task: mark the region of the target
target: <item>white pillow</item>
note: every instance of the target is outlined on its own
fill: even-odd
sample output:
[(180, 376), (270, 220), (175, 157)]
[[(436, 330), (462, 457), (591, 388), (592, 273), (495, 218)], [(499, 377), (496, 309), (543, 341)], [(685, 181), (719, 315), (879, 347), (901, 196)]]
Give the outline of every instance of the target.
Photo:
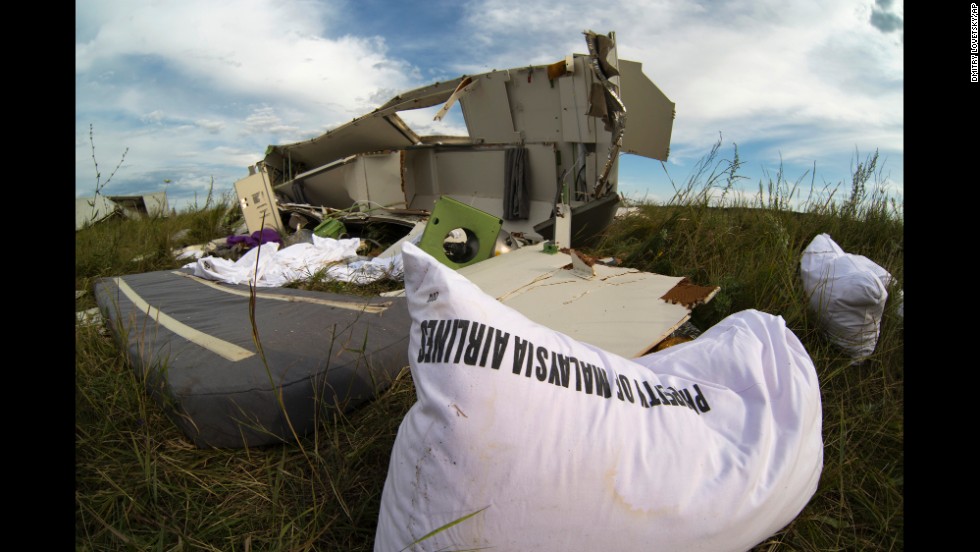
[(820, 234), (815, 237), (803, 252), (801, 260), (801, 276), (811, 309), (817, 314), (819, 322), (832, 342), (856, 359), (867, 357), (874, 352), (880, 332), (880, 324), (888, 296), (887, 287), (891, 282), (892, 276), (883, 268), (864, 256), (846, 253), (840, 247), (828, 234)]
[[(815, 492), (822, 468), (821, 404), (817, 377), (810, 357), (781, 318), (750, 310), (729, 317), (691, 341), (630, 361), (538, 325), (496, 300), (416, 247), (407, 243), (403, 251), (406, 293), (412, 319), (409, 358), (418, 399), (403, 420), (394, 444), (382, 499), (374, 549), (380, 551), (490, 548), (504, 551), (650, 549), (716, 551), (746, 550), (778, 531), (796, 517)], [(475, 514), (409, 547), (434, 530)]]

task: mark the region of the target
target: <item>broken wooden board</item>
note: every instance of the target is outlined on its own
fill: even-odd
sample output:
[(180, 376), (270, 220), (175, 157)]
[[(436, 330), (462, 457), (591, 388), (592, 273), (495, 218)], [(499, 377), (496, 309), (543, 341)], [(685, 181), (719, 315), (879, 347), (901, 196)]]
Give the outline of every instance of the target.
[[(692, 286), (685, 278), (660, 275), (629, 268), (593, 264), (590, 271), (582, 269), (580, 264), (573, 269), (573, 259), (570, 254), (559, 252), (552, 254), (544, 253), (544, 243), (526, 247), (462, 268), (457, 271), (493, 297), (521, 313), (531, 320), (581, 341), (627, 358), (633, 358), (644, 355), (690, 318), (691, 307), (710, 301), (719, 288)], [(680, 295), (684, 301), (672, 300)]]

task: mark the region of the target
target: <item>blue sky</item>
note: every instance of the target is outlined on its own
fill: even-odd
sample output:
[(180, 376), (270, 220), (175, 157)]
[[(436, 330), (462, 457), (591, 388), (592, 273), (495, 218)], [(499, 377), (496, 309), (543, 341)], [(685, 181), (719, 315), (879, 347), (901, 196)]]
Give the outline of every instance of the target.
[[(849, 192), (852, 165), (879, 150), (882, 186), (901, 202), (903, 196), (904, 140), (904, 0), (746, 1), (635, 0), (539, 2), (532, 0), (449, 1), (331, 0), (195, 0), (191, 1), (77, 0), (76, 5), (76, 197), (92, 196), (96, 185), (93, 144), (103, 185), (122, 158), (123, 162), (102, 192), (110, 196), (167, 191), (172, 207), (203, 203), (213, 178), (215, 194), (233, 193), (233, 182), (247, 175), (247, 167), (262, 158), (266, 146), (308, 139), (370, 111), (402, 91), (468, 74), (558, 61), (568, 54), (587, 52), (582, 31), (616, 32), (619, 58), (642, 62), (644, 71), (677, 106), (669, 159), (666, 163), (629, 155), (621, 157), (619, 190), (628, 197), (665, 202), (674, 194), (670, 180), (681, 186), (721, 136), (720, 159), (730, 159), (737, 143), (742, 187), (752, 195), (782, 167), (787, 180), (810, 186), (814, 163), (816, 188), (841, 186), (840, 195)], [(454, 115), (435, 123), (431, 111), (400, 114), (420, 134), (464, 133), (458, 105)]]

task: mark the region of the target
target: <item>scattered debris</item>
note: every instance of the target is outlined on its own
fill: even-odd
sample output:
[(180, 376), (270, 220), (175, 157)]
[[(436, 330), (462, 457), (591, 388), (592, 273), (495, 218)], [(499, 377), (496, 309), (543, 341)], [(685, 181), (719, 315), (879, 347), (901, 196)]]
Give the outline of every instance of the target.
[(104, 196), (98, 195), (94, 197), (82, 198), (76, 198), (76, 231), (81, 229), (87, 225), (94, 224), (115, 216), (120, 216), (122, 212), (121, 208)]
[[(195, 259), (181, 269), (102, 279), (96, 283), (96, 297), (137, 371), (165, 364), (167, 371), (149, 374), (146, 385), (170, 398), (169, 407), (180, 409), (178, 424), (198, 446), (239, 447), (278, 442), (290, 436), (274, 396), (283, 399), (298, 433), (312, 428), (318, 395), (349, 409), (380, 392), (404, 365), (410, 327), (404, 291), (371, 298), (291, 289), (270, 293), (264, 289), (319, 275), (343, 281), (402, 277), (402, 251), (409, 243), (463, 275), (497, 300), (550, 328), (628, 358), (642, 355), (689, 320), (692, 300), (679, 304), (665, 300), (684, 279), (620, 267), (614, 258), (600, 262), (575, 250), (609, 226), (619, 206), (617, 159), (621, 151), (666, 161), (675, 106), (642, 72), (640, 63), (618, 59), (614, 37), (585, 33), (589, 54), (574, 54), (557, 63), (469, 75), (402, 93), (372, 112), (306, 142), (269, 146), (264, 158), (249, 168), (249, 175), (234, 184), (244, 226), (225, 240), (174, 250), (175, 256)], [(467, 136), (419, 136), (397, 115), (402, 111), (443, 105), (436, 118), (441, 118), (458, 102), (467, 128)], [(340, 389), (350, 390), (348, 397), (331, 395)]]
[(584, 279), (592, 279), (596, 277), (596, 271), (594, 267), (595, 261), (585, 255), (572, 250), (568, 250), (568, 253), (572, 260), (571, 269), (572, 273)]
[(99, 307), (94, 307), (83, 311), (76, 311), (76, 326), (86, 326), (102, 324), (103, 320)]
[(720, 287), (714, 286), (701, 286), (692, 284), (686, 277), (667, 293), (662, 298), (663, 300), (673, 304), (681, 304), (691, 309), (698, 305), (708, 302), (720, 289)]
[(171, 237), (171, 241), (179, 241), (184, 239), (191, 234), (191, 229), (185, 228), (174, 233)]
[[(544, 243), (514, 251), (458, 270), (464, 276), (485, 292), (534, 321), (571, 337), (628, 358), (640, 357), (669, 335), (690, 318), (691, 310), (687, 305), (667, 302), (663, 298), (682, 282), (684, 278), (667, 276), (621, 267), (611, 267), (596, 263), (591, 266), (567, 253), (544, 254)], [(564, 269), (579, 262), (586, 268), (578, 271)], [(703, 299), (710, 300), (712, 294)]]
[[(191, 259), (196, 260), (206, 255), (210, 255), (225, 258), (235, 255), (237, 253), (231, 251), (232, 247), (229, 243), (229, 238), (219, 238), (211, 241), (205, 244), (196, 244), (174, 249), (173, 254), (177, 260)], [(240, 252), (236, 255), (240, 256)]]
[(160, 216), (168, 216), (170, 213), (167, 200), (166, 191), (148, 194), (136, 195), (115, 195), (107, 196), (99, 194), (93, 197), (76, 198), (76, 231), (81, 229), (87, 225), (96, 223), (117, 216), (123, 216), (127, 218), (134, 218)]
[[(643, 74), (641, 63), (618, 59), (614, 37), (587, 32), (588, 54), (573, 54), (557, 64), (521, 67), (461, 77), (401, 93), (370, 113), (305, 142), (269, 146), (264, 158), (249, 168), (249, 174), (234, 185), (250, 233), (269, 226), (284, 236), (301, 228), (316, 229), (329, 217), (342, 223), (351, 237), (361, 237), (373, 227), (350, 223), (358, 217), (384, 216), (388, 221), (375, 220), (373, 228), (407, 216), (429, 216), (439, 198), (447, 198), (498, 218), (505, 235), (522, 235), (529, 244), (554, 239), (563, 247), (574, 247), (599, 234), (611, 222), (619, 206), (617, 157), (620, 151), (666, 161), (674, 115), (674, 104)], [(399, 112), (443, 105), (439, 118), (458, 102), (468, 131), (466, 136), (425, 136), (417, 134), (398, 116)], [(411, 224), (389, 229), (389, 234), (406, 233)], [(557, 222), (569, 225), (569, 236), (556, 231)], [(629, 132), (623, 131), (628, 108)]]
[(166, 192), (163, 191), (149, 194), (129, 195), (117, 195), (105, 196), (121, 208), (127, 218), (133, 218), (167, 216), (170, 214)]

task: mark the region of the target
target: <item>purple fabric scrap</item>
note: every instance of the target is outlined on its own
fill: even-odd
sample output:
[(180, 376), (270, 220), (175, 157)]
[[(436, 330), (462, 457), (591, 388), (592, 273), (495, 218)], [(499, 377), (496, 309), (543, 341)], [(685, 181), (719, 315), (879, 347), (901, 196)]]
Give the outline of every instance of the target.
[(279, 234), (275, 229), (265, 228), (261, 230), (254, 232), (250, 235), (232, 235), (227, 238), (227, 244), (233, 246), (239, 243), (244, 244), (246, 249), (250, 249), (263, 244), (272, 242), (281, 243), (281, 238)]

